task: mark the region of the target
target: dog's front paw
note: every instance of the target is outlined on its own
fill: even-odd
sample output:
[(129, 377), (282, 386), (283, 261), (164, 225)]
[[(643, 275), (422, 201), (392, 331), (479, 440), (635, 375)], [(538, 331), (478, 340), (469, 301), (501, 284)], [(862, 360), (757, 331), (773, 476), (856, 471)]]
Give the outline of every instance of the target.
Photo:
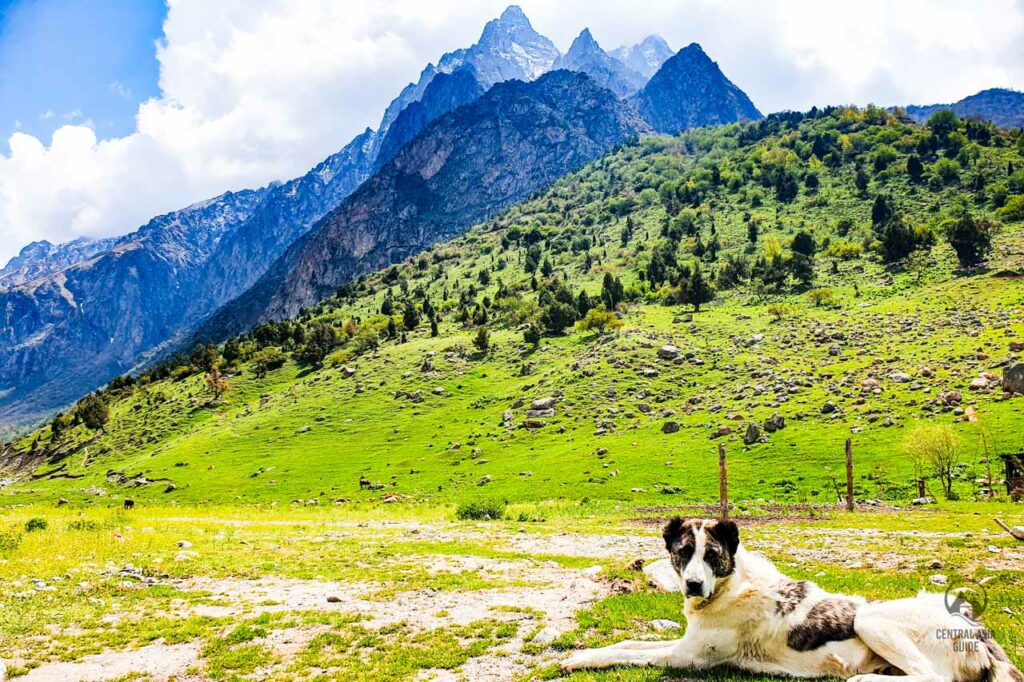
[(563, 672), (572, 672), (587, 668), (590, 657), (588, 650), (582, 650), (574, 653), (566, 659), (561, 662), (560, 666)]

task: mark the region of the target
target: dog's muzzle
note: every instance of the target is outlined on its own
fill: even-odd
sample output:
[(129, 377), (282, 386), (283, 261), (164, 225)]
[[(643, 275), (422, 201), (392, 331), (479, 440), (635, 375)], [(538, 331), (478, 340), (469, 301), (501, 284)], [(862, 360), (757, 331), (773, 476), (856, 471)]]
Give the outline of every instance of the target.
[(704, 597), (704, 586), (703, 582), (699, 581), (687, 580), (685, 583), (685, 596), (690, 597)]

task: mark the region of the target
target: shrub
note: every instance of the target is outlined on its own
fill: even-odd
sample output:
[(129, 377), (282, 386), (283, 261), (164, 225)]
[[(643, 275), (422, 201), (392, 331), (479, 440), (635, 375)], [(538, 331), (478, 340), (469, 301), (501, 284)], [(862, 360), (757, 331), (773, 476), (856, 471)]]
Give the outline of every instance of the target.
[(503, 517), (507, 502), (500, 500), (477, 500), (465, 502), (459, 505), (456, 512), (457, 518), (461, 520), (497, 520)]
[(25, 531), (30, 532), (46, 530), (48, 527), (48, 523), (44, 518), (35, 517), (28, 520), (25, 525)]
[(66, 526), (69, 531), (97, 531), (101, 528), (100, 524), (94, 521), (83, 519), (79, 519), (72, 521)]
[(860, 257), (863, 253), (863, 247), (859, 244), (843, 241), (839, 241), (830, 245), (826, 253), (827, 256), (841, 260), (852, 260)]
[(831, 306), (835, 304), (835, 299), (833, 289), (826, 287), (816, 288), (808, 292), (808, 296), (815, 307), (827, 306)]
[(615, 330), (623, 325), (622, 321), (613, 313), (608, 311), (594, 308), (589, 310), (583, 320), (579, 321), (577, 324), (581, 331), (596, 331), (601, 335), (607, 330)]
[(17, 529), (11, 529), (9, 530), (0, 530), (0, 552), (11, 551), (16, 549), (21, 545), (22, 535)]
[(1012, 222), (1024, 220), (1024, 195), (1013, 195), (1008, 198), (1004, 206), (998, 211), (998, 215), (1004, 220)]

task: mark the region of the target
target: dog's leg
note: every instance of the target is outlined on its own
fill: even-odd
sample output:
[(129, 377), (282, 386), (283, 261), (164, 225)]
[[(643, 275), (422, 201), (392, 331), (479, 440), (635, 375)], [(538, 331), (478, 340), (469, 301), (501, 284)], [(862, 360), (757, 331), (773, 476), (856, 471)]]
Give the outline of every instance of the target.
[(953, 682), (952, 678), (941, 675), (911, 638), (906, 633), (900, 623), (881, 614), (863, 612), (857, 616), (854, 625), (855, 632), (867, 647), (905, 675), (895, 676), (875, 674), (864, 674), (851, 677), (846, 682)]
[(625, 640), (608, 646), (603, 648), (612, 649), (630, 649), (634, 650), (657, 649), (678, 645), (683, 640), (663, 640), (659, 641), (643, 640)]
[(561, 664), (562, 669), (567, 672), (584, 669), (600, 669), (623, 665), (686, 668), (694, 668), (707, 667), (707, 662), (700, 661), (689, 649), (684, 639), (664, 642), (634, 641), (626, 641), (600, 648), (576, 652)]

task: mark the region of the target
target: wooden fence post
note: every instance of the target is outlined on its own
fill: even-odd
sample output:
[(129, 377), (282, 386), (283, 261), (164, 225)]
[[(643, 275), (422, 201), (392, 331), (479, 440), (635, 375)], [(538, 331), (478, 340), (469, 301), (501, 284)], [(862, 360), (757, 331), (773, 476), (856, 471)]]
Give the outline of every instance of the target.
[(719, 443), (718, 447), (719, 463), (720, 491), (720, 513), (722, 518), (728, 518), (729, 514), (728, 491), (727, 469), (726, 460), (726, 451), (723, 443)]
[(846, 466), (847, 489), (846, 500), (846, 505), (847, 511), (854, 512), (854, 498), (853, 475), (852, 444), (850, 438), (847, 438), (845, 444)]

